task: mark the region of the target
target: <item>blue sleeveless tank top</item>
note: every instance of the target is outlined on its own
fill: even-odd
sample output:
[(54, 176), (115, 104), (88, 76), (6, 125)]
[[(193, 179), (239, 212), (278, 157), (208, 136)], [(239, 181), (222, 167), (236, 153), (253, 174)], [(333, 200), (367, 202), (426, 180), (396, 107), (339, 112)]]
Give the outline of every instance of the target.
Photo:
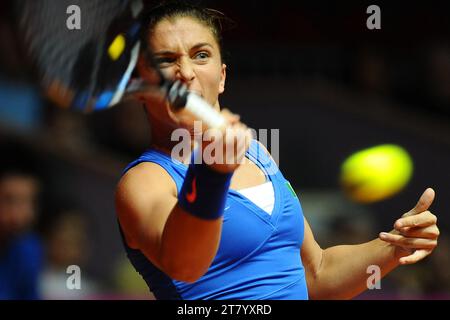
[[(214, 299), (227, 300), (290, 299), (308, 299), (308, 295), (304, 267), (301, 260), (300, 251), (304, 234), (304, 224), (302, 208), (298, 199), (287, 180), (283, 176), (274, 162), (256, 141), (253, 141), (245, 156), (256, 164), (266, 174), (266, 178), (271, 180), (274, 188), (275, 200), (274, 208), (271, 215), (266, 212), (237, 191), (230, 189), (228, 193), (224, 212), (221, 238), (218, 251), (208, 271), (194, 283), (181, 282), (171, 278), (152, 264), (140, 250), (133, 249), (128, 246), (121, 230), (123, 243), (129, 259), (134, 267), (141, 275), (157, 299), (175, 299), (198, 300)], [(144, 162), (153, 162), (165, 169), (175, 182), (179, 193), (188, 167), (184, 164), (159, 151), (151, 149), (127, 166), (124, 173), (138, 164)]]

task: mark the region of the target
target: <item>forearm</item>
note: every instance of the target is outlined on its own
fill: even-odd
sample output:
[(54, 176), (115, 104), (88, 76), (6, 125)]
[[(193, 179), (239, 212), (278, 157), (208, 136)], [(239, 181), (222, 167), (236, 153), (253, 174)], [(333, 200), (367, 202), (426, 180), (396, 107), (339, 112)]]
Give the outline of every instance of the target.
[(369, 242), (357, 245), (344, 245), (336, 246), (323, 250), (321, 265), (313, 279), (314, 283), (313, 285), (314, 291), (312, 298), (317, 299), (349, 299), (354, 297), (367, 289), (367, 279), (371, 275), (367, 273), (367, 268), (372, 265), (379, 266), (382, 277), (398, 266), (398, 252), (395, 247), (378, 239)]
[(171, 274), (175, 279), (189, 282), (195, 280), (204, 274), (208, 269), (216, 254), (219, 245), (222, 225), (222, 218), (211, 220), (204, 220), (187, 213), (181, 208), (176, 206), (167, 220), (162, 237), (159, 259), (166, 272)]
[(233, 173), (220, 173), (213, 170), (204, 164), (196, 164), (192, 162), (187, 172), (183, 185), (179, 194), (177, 203), (167, 220), (162, 237), (161, 254), (161, 260), (168, 269), (180, 272), (182, 278), (195, 280), (206, 272), (216, 254), (220, 239), (222, 224), (222, 216), (231, 179)]

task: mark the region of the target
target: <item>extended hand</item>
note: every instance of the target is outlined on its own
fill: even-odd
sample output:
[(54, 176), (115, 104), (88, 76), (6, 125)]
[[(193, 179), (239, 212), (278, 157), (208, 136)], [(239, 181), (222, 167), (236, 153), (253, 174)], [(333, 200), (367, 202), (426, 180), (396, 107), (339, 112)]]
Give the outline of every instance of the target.
[(437, 245), (437, 239), (440, 233), (437, 224), (437, 217), (428, 210), (434, 199), (435, 193), (433, 189), (428, 188), (423, 193), (415, 207), (407, 213), (403, 214), (401, 218), (396, 221), (394, 225), (394, 229), (389, 233), (383, 232), (379, 234), (380, 239), (397, 247), (400, 258), (399, 261), (400, 264), (412, 264), (421, 260), (430, 254)]

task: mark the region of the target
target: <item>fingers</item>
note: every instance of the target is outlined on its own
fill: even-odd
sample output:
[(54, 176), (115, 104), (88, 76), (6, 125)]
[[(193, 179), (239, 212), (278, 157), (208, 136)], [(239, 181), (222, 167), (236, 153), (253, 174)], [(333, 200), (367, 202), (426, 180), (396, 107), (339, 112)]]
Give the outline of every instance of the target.
[(245, 125), (239, 123), (227, 128), (224, 136), (225, 142), (224, 146), (225, 148), (224, 152), (226, 157), (226, 164), (241, 164), (244, 160), (246, 149), (246, 140), (245, 142), (246, 134), (247, 129)]
[(380, 239), (397, 247), (413, 251), (412, 253), (399, 259), (399, 264), (412, 264), (421, 260), (430, 254), (437, 245), (437, 239), (440, 233), (437, 224), (437, 217), (428, 210), (435, 198), (435, 191), (431, 188), (427, 188), (420, 197), (415, 207), (406, 213), (394, 223), (394, 230), (389, 233), (382, 232), (379, 236)]
[(435, 191), (431, 188), (427, 188), (423, 193), (419, 199), (417, 203), (413, 209), (403, 215), (403, 217), (405, 217), (417, 214), (428, 209), (432, 203), (435, 197)]
[(234, 124), (238, 122), (239, 122), (240, 119), (240, 115), (239, 115), (232, 113), (229, 109), (225, 108), (221, 110), (221, 113), (222, 115), (229, 124)]
[(145, 88), (145, 90), (134, 92), (128, 95), (134, 97), (142, 102), (150, 102), (154, 101), (161, 102), (165, 101), (166, 97), (161, 91), (154, 88)]
[(379, 236), (381, 240), (382, 240), (391, 244), (405, 248), (414, 249), (429, 249), (433, 250), (437, 245), (437, 240), (435, 239), (413, 238), (409, 238), (402, 235), (398, 235), (387, 233), (382, 232)]
[(221, 109), (221, 115), (223, 116), (227, 123), (225, 127), (217, 128), (208, 128), (203, 134), (203, 141), (202, 145), (203, 149), (203, 155), (204, 161), (214, 169), (221, 172), (232, 172), (240, 165), (244, 163), (245, 159), (245, 155), (250, 145), (253, 138), (252, 132), (245, 124), (240, 121), (240, 116), (232, 113), (227, 109)]
[(246, 150), (250, 147), (251, 143), (254, 138), (253, 133), (251, 129), (247, 129), (246, 132)]
[(395, 222), (394, 227), (397, 230), (401, 230), (402, 228), (411, 227), (424, 227), (436, 224), (437, 222), (437, 217), (429, 211), (423, 211), (421, 213), (404, 217), (403, 217), (399, 219)]
[(427, 256), (432, 252), (432, 250), (424, 249), (414, 251), (411, 255), (403, 257), (399, 259), (399, 263), (403, 265), (412, 264), (413, 264), (421, 260)]
[(403, 236), (410, 238), (418, 238), (433, 239), (437, 239), (441, 233), (436, 225), (432, 225), (424, 228), (407, 228), (403, 229), (400, 231)]
[(218, 171), (223, 172), (230, 172), (234, 170), (245, 161), (245, 155), (253, 138), (251, 130), (244, 124), (238, 121), (236, 123), (230, 124), (224, 129), (209, 129), (204, 133), (203, 146), (203, 156), (206, 163)]

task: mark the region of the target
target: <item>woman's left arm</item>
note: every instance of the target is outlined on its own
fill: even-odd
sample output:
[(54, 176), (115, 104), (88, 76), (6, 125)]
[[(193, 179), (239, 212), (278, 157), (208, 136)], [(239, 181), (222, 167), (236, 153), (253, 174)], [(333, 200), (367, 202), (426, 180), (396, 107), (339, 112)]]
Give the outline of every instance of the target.
[(368, 270), (369, 266), (374, 265), (380, 268), (380, 276), (382, 277), (401, 264), (410, 264), (418, 262), (430, 254), (436, 246), (439, 233), (436, 216), (428, 210), (434, 199), (435, 194), (433, 189), (428, 188), (422, 195), (415, 207), (395, 222), (393, 231), (386, 233), (380, 233), (379, 238), (359, 245), (343, 245), (331, 247), (327, 249), (321, 249), (314, 238), (311, 230), (305, 219), (305, 236), (301, 251), (302, 260), (305, 267), (309, 294), (312, 299), (349, 299), (354, 297), (367, 289)]

